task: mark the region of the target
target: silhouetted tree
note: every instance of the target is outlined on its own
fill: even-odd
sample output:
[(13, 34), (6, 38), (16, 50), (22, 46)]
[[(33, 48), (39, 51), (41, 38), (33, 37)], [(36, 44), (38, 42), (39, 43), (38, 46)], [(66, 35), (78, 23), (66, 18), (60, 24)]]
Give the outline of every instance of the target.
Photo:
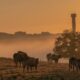
[(80, 33), (77, 33), (77, 32), (74, 34), (71, 32), (67, 30), (65, 30), (61, 35), (57, 37), (55, 44), (54, 52), (61, 55), (61, 56), (65, 57), (78, 56), (79, 58), (80, 54), (79, 56), (80, 50)]

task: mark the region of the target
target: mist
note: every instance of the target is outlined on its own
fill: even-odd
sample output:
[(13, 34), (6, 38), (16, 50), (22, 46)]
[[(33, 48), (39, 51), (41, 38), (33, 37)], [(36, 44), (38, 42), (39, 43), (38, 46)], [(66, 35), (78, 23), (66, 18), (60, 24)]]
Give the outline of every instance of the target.
[(40, 40), (32, 41), (34, 40), (28, 41), (23, 41), (25, 40), (21, 41), (7, 42), (9, 43), (5, 42), (6, 43), (0, 43), (0, 57), (7, 57), (12, 58), (14, 53), (18, 51), (22, 51), (26, 52), (29, 56), (34, 57), (36, 57), (40, 59), (41, 60), (46, 60), (46, 54), (50, 52), (53, 52), (54, 45), (55, 39), (49, 39), (45, 40)]

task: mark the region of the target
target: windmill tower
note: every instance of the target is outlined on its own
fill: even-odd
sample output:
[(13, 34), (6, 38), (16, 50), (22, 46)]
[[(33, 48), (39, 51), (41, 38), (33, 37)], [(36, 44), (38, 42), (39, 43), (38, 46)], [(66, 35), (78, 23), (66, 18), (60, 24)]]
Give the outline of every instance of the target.
[(76, 14), (74, 13), (71, 14), (72, 22), (72, 27), (73, 39), (71, 40), (72, 44), (71, 47), (72, 45), (71, 51), (72, 49), (73, 56), (77, 57), (78, 56), (74, 53), (77, 53), (75, 51), (76, 45), (75, 47), (76, 43), (75, 45), (75, 39), (76, 27)]
[(72, 31), (75, 35), (76, 29), (76, 14), (74, 13), (71, 14), (72, 22)]

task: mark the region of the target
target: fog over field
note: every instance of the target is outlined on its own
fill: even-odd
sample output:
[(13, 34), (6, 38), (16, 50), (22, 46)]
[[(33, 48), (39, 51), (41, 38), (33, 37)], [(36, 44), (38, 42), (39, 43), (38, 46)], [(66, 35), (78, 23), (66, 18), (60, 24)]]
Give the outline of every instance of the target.
[(49, 38), (49, 40), (37, 41), (29, 41), (23, 42), (25, 41), (19, 42), (15, 42), (8, 44), (10, 43), (4, 44), (1, 43), (0, 46), (0, 56), (5, 57), (12, 57), (12, 56), (16, 51), (20, 50), (26, 52), (28, 52), (26, 53), (30, 56), (38, 57), (43, 60), (44, 60), (47, 53), (52, 52), (54, 45), (55, 39), (50, 40)]
[(54, 35), (47, 32), (48, 33), (34, 34), (34, 35), (23, 33), (25, 32), (18, 32), (14, 34), (0, 33), (0, 57), (12, 57), (15, 52), (21, 50), (19, 51), (23, 51), (26, 52), (29, 56), (36, 57), (40, 58), (40, 60), (45, 60), (46, 58), (46, 54), (50, 52), (53, 52), (54, 45), (56, 37), (55, 39), (56, 34), (54, 37)]

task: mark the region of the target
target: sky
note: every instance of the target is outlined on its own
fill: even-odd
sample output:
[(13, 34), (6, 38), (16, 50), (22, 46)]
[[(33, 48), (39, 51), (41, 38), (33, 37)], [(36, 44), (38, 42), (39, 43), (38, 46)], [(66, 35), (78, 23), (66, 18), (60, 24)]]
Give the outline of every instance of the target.
[(76, 13), (77, 15), (76, 19), (77, 21), (76, 20), (77, 31), (80, 31), (80, 0), (0, 0), (0, 32), (4, 32), (13, 33), (17, 31), (24, 31), (28, 33), (37, 33), (44, 32), (59, 33), (65, 30), (66, 29), (72, 30), (71, 29), (71, 25), (72, 27), (71, 22), (71, 13)]

